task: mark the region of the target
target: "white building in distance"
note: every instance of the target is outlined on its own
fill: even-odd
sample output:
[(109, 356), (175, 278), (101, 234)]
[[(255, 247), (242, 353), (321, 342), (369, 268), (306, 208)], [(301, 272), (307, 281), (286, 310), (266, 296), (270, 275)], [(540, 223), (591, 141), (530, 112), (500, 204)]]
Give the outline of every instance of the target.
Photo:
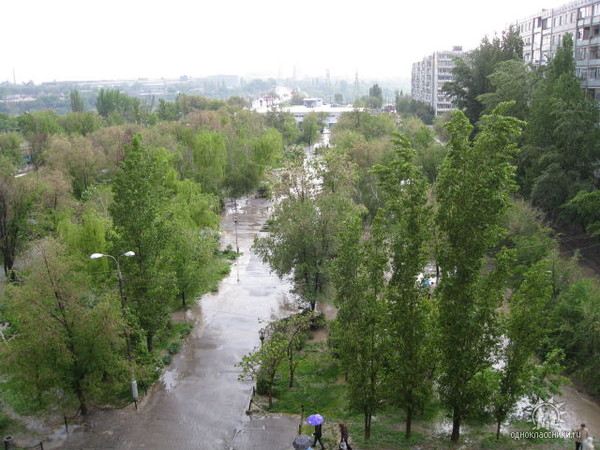
[(425, 57), (422, 61), (414, 63), (412, 67), (411, 90), (411, 99), (419, 101), (428, 104), (434, 111), (437, 116), (449, 111), (456, 109), (452, 103), (451, 98), (441, 90), (443, 86), (446, 82), (453, 80), (452, 70), (454, 67), (454, 59), (462, 55), (462, 46), (454, 46), (451, 51), (439, 51)]
[(252, 109), (260, 113), (266, 113), (272, 110), (290, 113), (295, 118), (298, 123), (301, 123), (306, 115), (310, 113), (324, 113), (327, 117), (324, 123), (330, 128), (337, 123), (341, 114), (345, 112), (351, 112), (357, 110), (361, 110), (364, 108), (356, 108), (351, 105), (341, 106), (334, 106), (329, 104), (325, 104), (321, 98), (305, 98), (302, 105), (298, 105), (282, 106), (277, 103), (261, 100), (254, 101)]
[(517, 22), (513, 25), (518, 31), (524, 42), (523, 55), (524, 60), (536, 66), (544, 64), (554, 56), (564, 34), (568, 33), (572, 35), (574, 43), (574, 56), (576, 64), (576, 75), (581, 81), (582, 85), (595, 100), (600, 101), (600, 0), (577, 0), (552, 9), (544, 9), (540, 12)]

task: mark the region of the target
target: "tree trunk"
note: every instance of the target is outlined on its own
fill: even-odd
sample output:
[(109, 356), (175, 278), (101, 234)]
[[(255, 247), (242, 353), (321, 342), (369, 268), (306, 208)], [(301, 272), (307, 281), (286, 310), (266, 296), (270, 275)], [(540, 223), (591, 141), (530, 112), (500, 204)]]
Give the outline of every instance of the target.
[(370, 439), (371, 429), (371, 421), (372, 415), (369, 413), (365, 413), (364, 418), (364, 435), (365, 439)]
[(272, 406), (272, 382), (271, 382), (268, 387), (268, 403), (270, 409)]
[(79, 385), (79, 383), (78, 382), (76, 388), (75, 386), (76, 395), (80, 404), (80, 408), (82, 416), (86, 416), (89, 412), (85, 399), (84, 393)]
[(153, 334), (149, 332), (148, 332), (146, 336), (147, 343), (147, 347), (149, 352), (152, 352), (153, 348)]
[(405, 437), (407, 440), (410, 439), (411, 435), (412, 418), (413, 414), (413, 408), (408, 406), (407, 411), (406, 424), (405, 433)]
[(453, 425), (452, 430), (451, 441), (456, 442), (459, 440), (460, 434), (460, 430), (461, 418), (459, 414), (455, 410), (453, 414)]
[(498, 420), (497, 424), (496, 439), (499, 440), (500, 440), (501, 424), (500, 420), (499, 422)]
[(186, 306), (186, 303), (185, 292), (183, 291), (181, 293), (182, 305), (185, 309)]
[(294, 365), (291, 359), (290, 361), (290, 375), (288, 387), (291, 388), (293, 387), (294, 375), (296, 367), (295, 363)]

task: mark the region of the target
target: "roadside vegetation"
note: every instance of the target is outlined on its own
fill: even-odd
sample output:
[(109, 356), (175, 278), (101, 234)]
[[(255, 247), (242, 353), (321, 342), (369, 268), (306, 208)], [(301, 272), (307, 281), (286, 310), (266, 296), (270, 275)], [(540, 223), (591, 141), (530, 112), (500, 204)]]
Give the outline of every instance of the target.
[[(529, 71), (524, 78), (505, 74), (520, 64), (521, 39), (511, 31), (500, 39), (486, 40), (460, 64), (455, 83), (447, 86), (465, 108), (439, 120), (431, 129), (415, 118), (353, 112), (344, 115), (332, 131), (332, 149), (323, 149), (319, 158), (284, 174), (269, 228), (271, 235), (256, 239), (255, 248), (276, 272), (292, 279), (299, 306), (312, 310), (331, 301), (338, 311), (329, 328), (329, 348), (319, 347), (323, 361), (309, 369), (322, 377), (320, 384), (298, 365), (298, 373), (307, 376), (300, 392), (273, 385), (273, 410), (300, 413), (298, 399), (322, 397), (324, 405), (311, 405), (312, 412), (329, 413), (333, 420), (353, 419), (354, 434), (366, 448), (396, 448), (375, 436), (389, 411), (400, 415), (404, 428), (395, 427), (394, 438), (408, 446), (421, 438), (422, 415), (433, 408), (449, 420), (446, 437), (451, 442), (476, 440), (472, 448), (562, 447), (565, 442), (508, 441), (505, 425), (532, 429), (532, 423), (517, 424), (512, 418), (520, 399), (529, 398), (533, 405), (553, 399), (569, 376), (592, 394), (598, 394), (600, 368), (597, 350), (600, 290), (596, 280), (584, 278), (578, 266), (578, 255), (561, 256), (560, 239), (551, 226), (579, 217), (582, 232), (595, 230), (597, 181), (591, 170), (599, 157), (597, 105), (582, 94), (574, 74), (572, 42), (567, 35), (554, 60), (539, 72)], [(483, 66), (490, 81), (472, 88), (473, 79)], [(486, 432), (481, 441), (472, 434), (473, 423)], [(328, 217), (330, 211), (343, 211), (335, 221)], [(301, 214), (291, 214), (294, 208), (308, 208)], [(290, 214), (306, 221), (290, 221)], [(434, 134), (443, 125), (444, 135)]]
[[(563, 259), (553, 225), (569, 222), (592, 234), (598, 230), (598, 181), (593, 172), (600, 155), (597, 105), (581, 93), (574, 71), (571, 40), (567, 35), (554, 60), (538, 72), (520, 64), (520, 38), (511, 32), (498, 39), (486, 40), (457, 67), (455, 81), (447, 87), (464, 110), (434, 120), (427, 110), (397, 94), (398, 114), (382, 112), (382, 89), (375, 83), (361, 102), (372, 109), (345, 113), (332, 131), (331, 146), (318, 148), (318, 157), (308, 160), (302, 146), (314, 146), (323, 128), (323, 117), (313, 113), (298, 127), (291, 115), (275, 111), (262, 116), (244, 108), (242, 99), (214, 100), (184, 94), (153, 109), (116, 90), (101, 90), (95, 101), (96, 112), (86, 111), (76, 90), (71, 96), (72, 114), (61, 115), (51, 111), (25, 113), (15, 119), (2, 117), (11, 131), (0, 135), (0, 248), (6, 281), (0, 306), (2, 395), (5, 403), (17, 413), (86, 412), (93, 406), (119, 407), (131, 401), (130, 382), (133, 376), (144, 390), (179, 350), (190, 326), (172, 322), (173, 313), (186, 308), (202, 294), (215, 289), (236, 253), (219, 248), (219, 213), (227, 200), (248, 194), (270, 195), (274, 202), (267, 233), (255, 239), (254, 250), (279, 276), (290, 278), (300, 313), (267, 327), (264, 343), (239, 361), (245, 375), (255, 380), (271, 411), (323, 413), (331, 423), (348, 422), (359, 448), (444, 448), (460, 441), (475, 448), (518, 448), (526, 443), (509, 440), (504, 424), (527, 430), (530, 424), (511, 421), (518, 401), (527, 396), (535, 403), (553, 398), (568, 374), (593, 394), (600, 394), (600, 286), (580, 274), (576, 257)], [(324, 304), (334, 305), (337, 316), (326, 323), (327, 341), (310, 341), (310, 331), (322, 325), (318, 313)], [(563, 442), (525, 442), (534, 448), (563, 448)], [(12, 416), (1, 416), (0, 427), (15, 429)], [(445, 429), (433, 432), (441, 417), (449, 419)], [(326, 438), (333, 445), (334, 430), (326, 428)]]

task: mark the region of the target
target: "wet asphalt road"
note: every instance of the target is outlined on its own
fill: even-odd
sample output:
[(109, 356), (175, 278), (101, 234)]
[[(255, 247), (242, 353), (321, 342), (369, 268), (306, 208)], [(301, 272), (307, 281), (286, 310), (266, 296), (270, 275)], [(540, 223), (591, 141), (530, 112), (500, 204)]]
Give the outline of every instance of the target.
[(273, 275), (250, 249), (254, 238), (267, 217), (269, 204), (266, 200), (253, 198), (237, 203), (237, 209), (229, 206), (222, 219), (223, 234), (222, 243), (236, 248), (234, 215), (238, 217), (237, 230), (239, 248), (243, 254), (232, 267), (230, 275), (222, 281), (218, 292), (205, 295), (198, 304), (186, 313), (185, 320), (194, 322), (195, 326), (188, 340), (154, 387), (153, 392), (145, 397), (138, 410), (93, 411), (86, 425), (73, 433), (57, 448), (70, 449), (263, 449), (279, 450), (291, 447), (299, 419), (283, 416), (250, 418), (245, 414), (251, 397), (252, 383), (238, 381), (240, 370), (235, 366), (246, 353), (259, 344), (258, 331), (264, 323), (280, 315), (287, 298), (289, 286)]

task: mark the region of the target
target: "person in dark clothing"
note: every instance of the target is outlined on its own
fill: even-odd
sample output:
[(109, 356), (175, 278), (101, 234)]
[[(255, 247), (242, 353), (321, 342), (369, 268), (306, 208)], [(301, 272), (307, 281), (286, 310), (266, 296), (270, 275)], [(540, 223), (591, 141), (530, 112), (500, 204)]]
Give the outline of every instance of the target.
[[(340, 423), (339, 425), (341, 438), (340, 441), (340, 447), (349, 450), (353, 450), (348, 442), (349, 434), (348, 429), (346, 424)], [(341, 444), (344, 443), (346, 447), (343, 447)]]
[(312, 447), (315, 447), (317, 440), (321, 446), (321, 450), (325, 448), (323, 444), (321, 439), (322, 435), (322, 425), (320, 424), (315, 426), (314, 439), (314, 443), (313, 441)]

